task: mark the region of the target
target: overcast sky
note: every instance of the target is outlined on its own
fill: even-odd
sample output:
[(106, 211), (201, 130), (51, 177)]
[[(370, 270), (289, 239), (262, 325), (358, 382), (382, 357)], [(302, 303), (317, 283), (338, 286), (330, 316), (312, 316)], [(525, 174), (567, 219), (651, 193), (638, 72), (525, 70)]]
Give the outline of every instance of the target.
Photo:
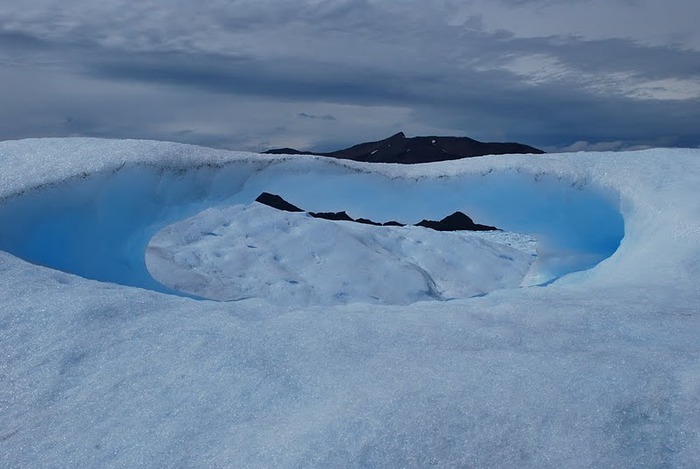
[(700, 146), (700, 1), (694, 0), (173, 0), (0, 0), (0, 140), (40, 136), (88, 136), (169, 140), (235, 149), (256, 150), (285, 146), (326, 151), (404, 131), (408, 135), (460, 135), (488, 141), (517, 141), (547, 149), (618, 149), (645, 146)]

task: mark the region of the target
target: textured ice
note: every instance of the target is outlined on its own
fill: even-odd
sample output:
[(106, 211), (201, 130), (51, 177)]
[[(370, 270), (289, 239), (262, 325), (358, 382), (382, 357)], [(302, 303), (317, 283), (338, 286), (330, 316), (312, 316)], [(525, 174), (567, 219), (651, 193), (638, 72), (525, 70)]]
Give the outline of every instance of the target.
[(235, 300), (258, 298), (284, 305), (327, 305), (360, 301), (369, 303), (406, 304), (423, 300), (446, 300), (481, 295), (500, 288), (514, 288), (520, 285), (534, 260), (533, 240), (526, 251), (509, 246), (506, 241), (516, 239), (525, 245), (524, 236), (510, 233), (490, 236), (493, 241), (501, 235), (503, 242), (487, 241), (474, 232), (439, 232), (419, 227), (379, 227), (350, 222), (336, 222), (313, 218), (305, 214), (284, 212), (258, 203), (206, 210), (193, 217), (166, 227), (152, 238), (146, 252), (146, 265), (155, 279), (176, 290), (215, 300)]
[[(624, 233), (616, 194), (602, 185), (592, 185), (588, 175), (550, 175), (525, 160), (500, 159), (500, 165), (462, 164), (421, 165), (419, 170), (398, 168), (393, 165), (376, 165), (371, 167), (317, 158), (275, 158), (239, 153), (212, 151), (192, 146), (133, 141), (122, 142), (82, 139), (52, 140), (51, 157), (44, 157), (41, 165), (25, 165), (32, 145), (42, 146), (42, 141), (6, 142), (7, 180), (0, 189), (8, 197), (0, 207), (0, 248), (36, 263), (93, 279), (163, 291), (164, 287), (153, 280), (145, 267), (144, 252), (152, 235), (169, 224), (200, 212), (204, 208), (252, 202), (262, 190), (278, 193), (313, 212), (347, 209), (352, 217), (415, 223), (424, 218), (438, 219), (459, 209), (479, 222), (533, 235), (538, 241), (538, 257), (528, 281), (533, 284), (543, 283), (574, 271), (590, 268), (615, 252)], [(90, 144), (98, 146), (97, 155), (114, 155), (114, 160), (84, 155)], [(31, 175), (31, 186), (21, 188), (21, 169)], [(76, 161), (87, 160), (82, 170)]]
[[(307, 159), (278, 159), (158, 142), (47, 139), (0, 143), (0, 456), (0, 467), (327, 467), (331, 466), (412, 467), (696, 467), (700, 466), (700, 150), (651, 150), (642, 152), (492, 157), (411, 167), (373, 166)], [(461, 209), (478, 221), (538, 236), (538, 257), (562, 260), (543, 264), (543, 279), (559, 278), (545, 286), (503, 289), (470, 299), (391, 305), (358, 303), (330, 306), (287, 307), (256, 298), (235, 302), (205, 301), (151, 291), (143, 258), (149, 239), (162, 228), (206, 210), (250, 203), (263, 189), (278, 193), (294, 203), (314, 211), (345, 209), (353, 216), (411, 222)]]

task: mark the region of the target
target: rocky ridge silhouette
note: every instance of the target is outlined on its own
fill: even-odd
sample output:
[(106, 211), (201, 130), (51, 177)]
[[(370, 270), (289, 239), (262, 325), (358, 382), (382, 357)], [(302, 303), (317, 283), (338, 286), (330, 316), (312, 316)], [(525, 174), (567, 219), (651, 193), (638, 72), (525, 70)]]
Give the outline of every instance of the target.
[[(439, 231), (494, 231), (499, 229), (495, 227), (474, 223), (472, 219), (460, 211), (457, 211), (439, 221), (429, 220), (425, 219), (415, 225)], [(344, 211), (339, 212), (307, 212), (311, 217), (335, 221), (346, 221), (379, 226), (406, 226), (394, 220), (381, 223), (364, 218), (353, 219)], [(267, 192), (263, 192), (257, 197), (255, 201), (279, 210), (291, 212), (302, 212), (305, 211), (288, 202), (278, 195), (272, 194)]]
[(413, 164), (453, 160), (480, 156), (504, 154), (544, 154), (542, 150), (523, 144), (512, 142), (482, 142), (466, 137), (430, 136), (406, 137), (403, 131), (382, 140), (363, 143), (344, 149), (325, 153), (301, 151), (291, 148), (284, 148), (268, 150), (264, 154), (279, 155), (283, 154), (292, 155), (309, 155), (324, 156), (363, 162)]

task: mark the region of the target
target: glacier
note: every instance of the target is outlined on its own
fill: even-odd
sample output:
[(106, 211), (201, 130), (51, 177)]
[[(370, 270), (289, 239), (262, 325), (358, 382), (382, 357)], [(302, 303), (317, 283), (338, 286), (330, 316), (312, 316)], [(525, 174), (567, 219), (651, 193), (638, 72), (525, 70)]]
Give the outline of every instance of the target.
[[(75, 138), (0, 141), (0, 450), (2, 467), (79, 466), (223, 466), (252, 467), (347, 466), (696, 467), (700, 458), (700, 149), (659, 149), (634, 152), (498, 156), (411, 166), (373, 165), (316, 158), (274, 157), (162, 142)], [(244, 222), (250, 204), (261, 191), (270, 191), (312, 211), (348, 210), (351, 216), (411, 223), (461, 210), (480, 222), (533, 236), (537, 255), (527, 273), (475, 296), (467, 289), (445, 297), (395, 298), (375, 303), (362, 288), (347, 292), (340, 303), (311, 297), (297, 303), (259, 293), (232, 301), (211, 301), (154, 280), (145, 256), (149, 245), (188, 219), (200, 228), (214, 216)], [(484, 262), (478, 271), (494, 278), (514, 271)], [(516, 248), (491, 240), (480, 244), (485, 252)], [(326, 231), (340, 237), (338, 225), (314, 226), (317, 239)], [(353, 239), (378, 236), (362, 225)], [(262, 266), (252, 278), (279, 277)], [(201, 254), (231, 246), (196, 245)], [(442, 236), (429, 243), (460, 245)], [(179, 239), (173, 230), (163, 241)], [(262, 218), (253, 208), (251, 220)]]

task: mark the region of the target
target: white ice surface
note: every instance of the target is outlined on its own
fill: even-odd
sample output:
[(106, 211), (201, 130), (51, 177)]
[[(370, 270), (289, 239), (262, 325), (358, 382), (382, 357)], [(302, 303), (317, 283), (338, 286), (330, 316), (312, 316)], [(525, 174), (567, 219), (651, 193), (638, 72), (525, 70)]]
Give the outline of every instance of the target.
[[(327, 467), (331, 466), (410, 467), (696, 467), (700, 466), (700, 150), (652, 150), (644, 152), (493, 157), (418, 166), (367, 165), (315, 159), (279, 159), (165, 143), (79, 139), (0, 142), (0, 384), (0, 467)], [(263, 189), (278, 193), (310, 211), (347, 209), (352, 216), (413, 222), (461, 209), (480, 222), (537, 235), (541, 279), (560, 278), (548, 286), (502, 289), (477, 298), (396, 305), (356, 303), (332, 306), (283, 307), (260, 298), (234, 302), (202, 301), (154, 291), (159, 285), (148, 277), (143, 256), (152, 234), (207, 208), (250, 203)]]
[[(393, 304), (406, 304), (424, 300), (447, 300), (482, 295), (496, 289), (519, 287), (534, 260), (534, 240), (521, 235), (496, 233), (489, 236), (493, 241), (503, 237), (503, 242), (488, 241), (473, 232), (439, 232), (421, 227), (372, 226), (350, 222), (315, 219), (306, 214), (284, 212), (255, 202), (251, 204), (208, 209), (192, 217), (169, 226), (157, 233), (146, 248), (147, 269), (155, 279), (172, 288), (204, 298), (219, 300), (238, 300), (250, 298), (263, 298), (276, 304), (302, 306), (359, 302)], [(505, 245), (508, 239), (517, 239), (523, 244), (530, 243), (528, 252)]]

